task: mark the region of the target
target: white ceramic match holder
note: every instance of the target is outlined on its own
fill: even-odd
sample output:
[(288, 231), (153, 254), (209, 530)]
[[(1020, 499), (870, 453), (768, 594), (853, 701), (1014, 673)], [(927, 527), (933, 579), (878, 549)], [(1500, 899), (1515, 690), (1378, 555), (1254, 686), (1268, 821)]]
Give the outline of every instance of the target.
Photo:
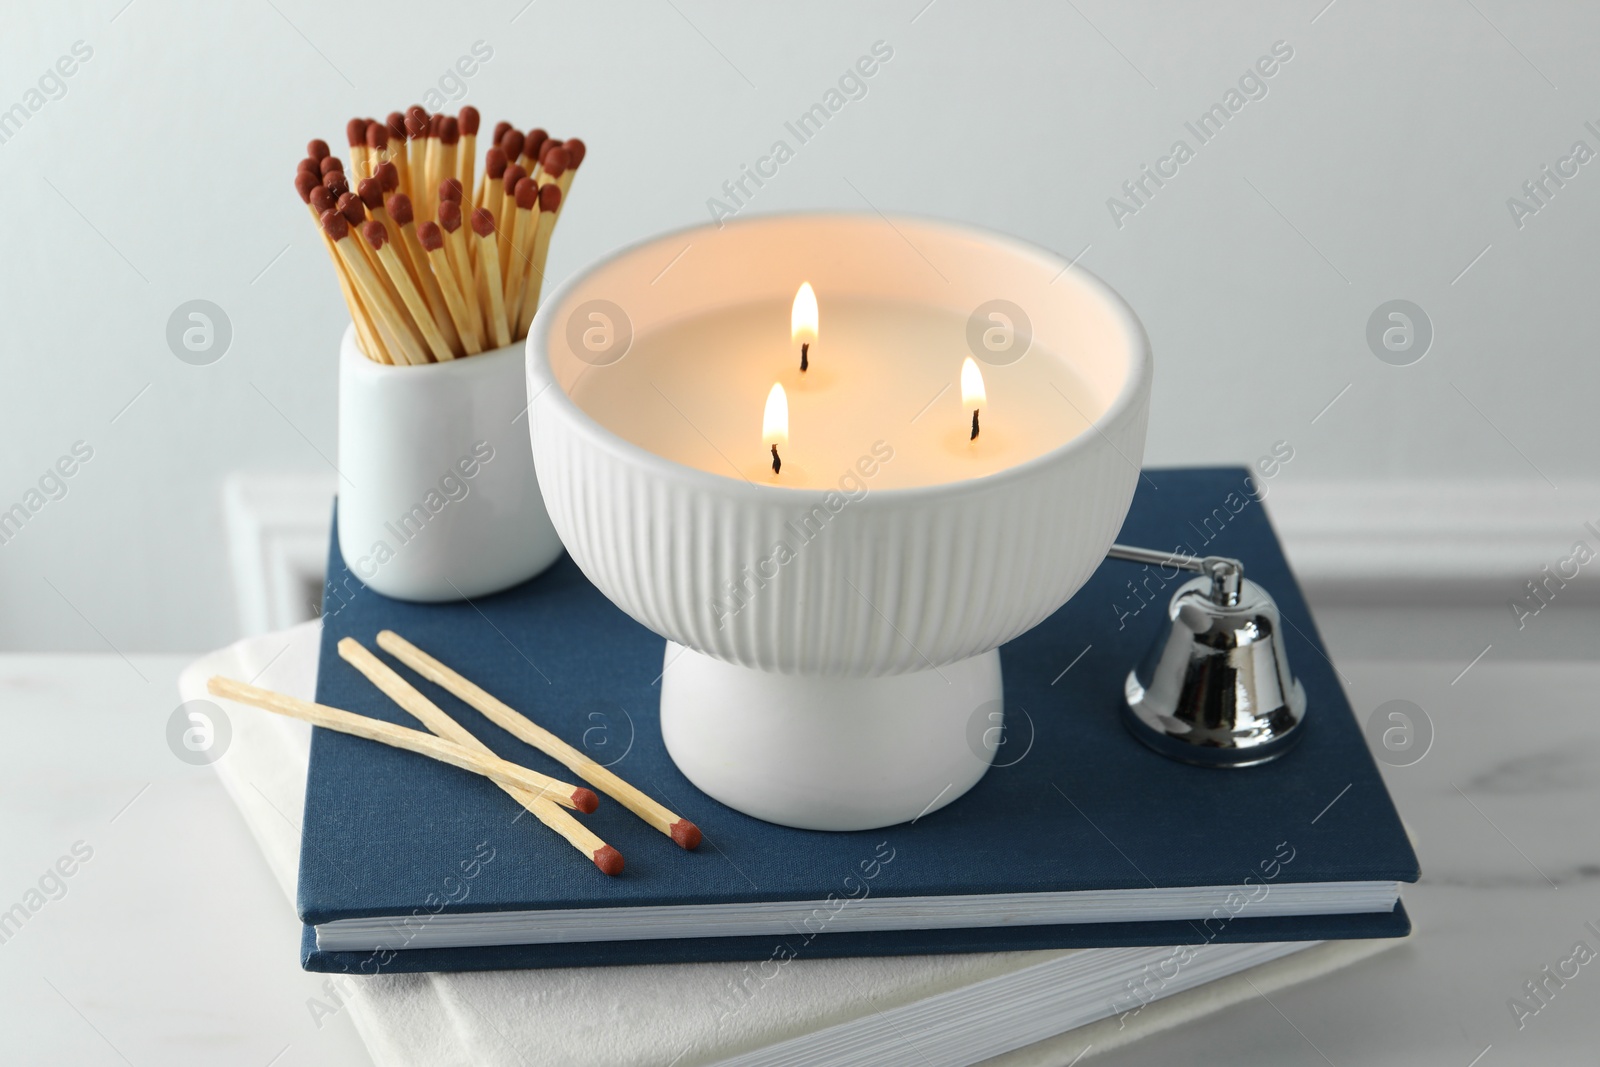
[(522, 344), (443, 362), (414, 366), (390, 366), (366, 358), (349, 327), (341, 344), (338, 413), (338, 542), (347, 565), (365, 585), (385, 595), (408, 601), (435, 602), (475, 597), (509, 588), (547, 569), (562, 553), (562, 544), (546, 512), (529, 449)]

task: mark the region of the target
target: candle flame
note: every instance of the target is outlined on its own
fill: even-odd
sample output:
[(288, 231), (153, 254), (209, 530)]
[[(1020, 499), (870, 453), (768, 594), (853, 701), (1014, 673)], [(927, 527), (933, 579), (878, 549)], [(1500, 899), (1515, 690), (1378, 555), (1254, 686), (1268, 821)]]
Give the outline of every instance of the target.
[(986, 402), (986, 393), (982, 375), (975, 361), (969, 356), (964, 361), (961, 371), (960, 381), (964, 408), (975, 409), (983, 407)]
[(762, 445), (788, 445), (788, 406), (785, 391), (780, 383), (775, 383), (770, 391), (766, 401), (763, 418)]
[(817, 340), (819, 315), (816, 296), (809, 282), (805, 282), (799, 287), (792, 306), (791, 321), (791, 336), (794, 344), (813, 343)]

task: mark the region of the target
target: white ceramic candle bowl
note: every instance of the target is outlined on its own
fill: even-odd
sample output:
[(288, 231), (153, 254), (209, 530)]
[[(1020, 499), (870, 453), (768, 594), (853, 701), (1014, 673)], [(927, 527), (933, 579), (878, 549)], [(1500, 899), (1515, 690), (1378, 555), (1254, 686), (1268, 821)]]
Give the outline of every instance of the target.
[(359, 350), (351, 327), (343, 338), (340, 359), (338, 450), (338, 538), (346, 563), (367, 586), (389, 596), (412, 601), (446, 601), (482, 595), (514, 586), (547, 568), (563, 549), (542, 503), (525, 428), (522, 346), (426, 366), (389, 366), (369, 360)]
[[(998, 663), (975, 662), (1057, 610), (1095, 570), (1124, 520), (1142, 460), (1152, 371), (1147, 338), (1129, 307), (1103, 283), (1052, 254), (1021, 242), (952, 223), (871, 215), (768, 216), (684, 231), (626, 248), (571, 279), (547, 300), (529, 336), (527, 368), (534, 460), (551, 519), (577, 564), (621, 609), (688, 652), (669, 647), (662, 699), (662, 727), (674, 759), (696, 784), (731, 805), (777, 822), (824, 828), (856, 828), (902, 821), (955, 798), (982, 775), (993, 747), (974, 752), (967, 729), (978, 708), (1000, 699)], [(583, 409), (572, 395), (586, 375), (629, 373), (625, 340), (671, 324), (688, 314), (793, 296), (797, 278), (809, 279), (823, 304), (834, 293), (919, 304), (966, 316), (998, 297), (1022, 307), (1031, 321), (1033, 359), (1063, 359), (1093, 397), (1090, 429), (1031, 459), (987, 477), (905, 488), (870, 489), (852, 500), (824, 489), (792, 489), (708, 473), (663, 458), (613, 433)], [(821, 530), (778, 563), (772, 550), (806, 522)], [(841, 806), (835, 788), (872, 767), (873, 781)], [(904, 678), (904, 699), (866, 682)], [(870, 728), (851, 732), (839, 709), (870, 719)], [(599, 346), (584, 345), (590, 324), (599, 325)], [(802, 444), (796, 440), (785, 462), (802, 462)], [(722, 665), (751, 672), (736, 683)], [(781, 718), (751, 731), (763, 715)]]

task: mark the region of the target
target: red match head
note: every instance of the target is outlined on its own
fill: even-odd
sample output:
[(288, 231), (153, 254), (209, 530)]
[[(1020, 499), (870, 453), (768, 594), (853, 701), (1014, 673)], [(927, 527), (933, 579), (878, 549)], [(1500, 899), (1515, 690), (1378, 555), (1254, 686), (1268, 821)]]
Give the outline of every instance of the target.
[(568, 155), (569, 163), (569, 168), (574, 170), (578, 169), (586, 154), (586, 145), (581, 139), (571, 138), (564, 142), (563, 146)]
[(460, 129), (458, 120), (454, 117), (446, 116), (440, 122), (439, 127), (440, 131), (439, 135), (442, 143), (448, 146), (458, 144), (460, 137)]
[(408, 138), (405, 115), (398, 111), (389, 113), (386, 119), (386, 127), (392, 141), (404, 142)]
[(297, 173), (310, 173), (320, 179), (321, 172), (320, 161), (313, 157), (308, 156), (301, 159), (297, 165)]
[(375, 178), (366, 178), (357, 183), (356, 194), (368, 210), (375, 209), (383, 205), (383, 194), (380, 182)]
[(320, 179), (315, 175), (303, 170), (296, 174), (295, 187), (303, 202), (309, 203), (314, 190), (321, 188)]
[(539, 205), (541, 212), (554, 212), (558, 210), (561, 204), (562, 194), (558, 185), (550, 183), (539, 188)]
[(514, 197), (517, 208), (523, 210), (533, 210), (538, 203), (539, 197), (538, 187), (531, 178), (523, 178), (517, 183), (514, 193)]
[(325, 186), (319, 184), (310, 191), (308, 202), (318, 214), (319, 218), (328, 211), (337, 209), (337, 196)]
[(544, 157), (556, 148), (561, 147), (564, 143), (561, 139), (549, 138), (540, 147), (538, 159), (542, 163)]
[(386, 124), (374, 121), (368, 124), (366, 132), (366, 143), (369, 148), (378, 151), (386, 150), (389, 143), (389, 132)]
[(491, 140), (492, 144), (498, 145), (505, 132), (512, 128), (510, 123), (505, 121), (496, 122)]
[(504, 151), (497, 146), (487, 150), (485, 157), (485, 176), (492, 181), (498, 181), (502, 179), (507, 165), (507, 161)]
[(497, 143), (504, 151), (508, 161), (515, 161), (522, 153), (525, 143), (525, 136), (513, 127), (507, 130)]
[(348, 221), (351, 225), (359, 227), (368, 219), (365, 206), (359, 197), (353, 193), (347, 192), (339, 197), (337, 204), (338, 210)]
[(417, 237), (424, 250), (430, 252), (437, 251), (443, 247), (443, 236), (437, 223), (429, 220), (420, 224), (417, 228)]
[(573, 790), (573, 800), (577, 811), (587, 814), (591, 813), (598, 808), (598, 798), (596, 794), (587, 788), (579, 787)]
[(696, 825), (685, 819), (680, 819), (670, 827), (670, 835), (673, 841), (681, 847), (687, 850), (694, 850), (701, 843), (702, 834)]
[(413, 105), (406, 110), (405, 121), (407, 136), (411, 139), (416, 139), (425, 135), (429, 124), (428, 113), (419, 105)]
[(549, 140), (548, 132), (541, 128), (534, 128), (527, 133), (523, 151), (529, 158), (537, 160), (544, 144)]
[(342, 171), (334, 170), (324, 174), (322, 181), (323, 186), (329, 190), (336, 198), (345, 194), (349, 191), (348, 181)]
[(318, 163), (318, 168), (321, 174), (325, 175), (331, 172), (338, 171), (343, 172), (343, 165), (339, 157), (329, 156), (324, 158)]
[(347, 124), (347, 143), (352, 147), (364, 145), (366, 141), (367, 120), (363, 118), (352, 118)]
[(438, 206), (438, 222), (441, 228), (447, 233), (454, 233), (461, 228), (462, 220), (461, 208), (459, 203), (452, 201), (445, 201)]
[(428, 136), (437, 138), (441, 137), (443, 124), (445, 117), (442, 113), (436, 113), (430, 116)]
[(480, 128), (481, 116), (479, 110), (470, 105), (462, 107), (458, 115), (459, 130), (462, 136), (476, 136)]
[(597, 868), (607, 875), (613, 877), (620, 875), (624, 867), (624, 862), (620, 853), (613, 846), (605, 845), (595, 851), (592, 858)]
[(391, 161), (385, 161), (378, 166), (375, 172), (375, 176), (380, 183), (385, 194), (390, 193), (398, 188), (399, 180), (398, 167)]
[(386, 210), (396, 225), (403, 226), (410, 225), (414, 219), (414, 210), (410, 197), (403, 193), (396, 193), (389, 197), (386, 203)]
[(341, 240), (348, 236), (349, 225), (346, 219), (336, 210), (330, 210), (323, 213), (320, 218), (321, 223), (328, 236), (335, 241)]
[(502, 178), (504, 190), (507, 195), (514, 195), (516, 184), (528, 175), (520, 165), (511, 162), (506, 168)]
[(362, 228), (362, 234), (368, 243), (375, 251), (380, 250), (388, 240), (388, 234), (385, 226), (376, 220), (372, 220), (365, 223)]
[(440, 201), (452, 200), (460, 204), (463, 194), (463, 189), (460, 180), (454, 177), (448, 177), (441, 180), (438, 192), (438, 197)]
[[(473, 211), (471, 217), (471, 224), (474, 231), (481, 237), (487, 237), (493, 234), (495, 230), (493, 215), (486, 208), (478, 208)], [(576, 801), (576, 793), (587, 793), (587, 790), (579, 789), (575, 794)], [(579, 810), (585, 810), (580, 805)]]
[(320, 161), (322, 158), (326, 158), (330, 153), (330, 149), (326, 141), (319, 139), (313, 139), (308, 142), (306, 150), (308, 156)]
[(570, 157), (564, 146), (558, 146), (544, 154), (541, 163), (544, 173), (553, 178), (559, 178), (570, 166)]

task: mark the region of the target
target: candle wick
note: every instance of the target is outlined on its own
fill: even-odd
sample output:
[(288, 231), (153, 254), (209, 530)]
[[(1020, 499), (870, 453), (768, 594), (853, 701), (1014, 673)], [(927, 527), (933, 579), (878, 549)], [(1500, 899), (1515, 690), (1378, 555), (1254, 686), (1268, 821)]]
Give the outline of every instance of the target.
[(782, 462), (776, 444), (771, 445), (772, 465), (772, 470), (775, 476), (781, 471)]
[(972, 419), (971, 434), (969, 440), (974, 440), (978, 437), (980, 432), (979, 419), (979, 413), (978, 409), (974, 409)]
[(809, 343), (802, 343), (801, 353), (800, 372), (805, 373), (808, 369), (808, 359)]

